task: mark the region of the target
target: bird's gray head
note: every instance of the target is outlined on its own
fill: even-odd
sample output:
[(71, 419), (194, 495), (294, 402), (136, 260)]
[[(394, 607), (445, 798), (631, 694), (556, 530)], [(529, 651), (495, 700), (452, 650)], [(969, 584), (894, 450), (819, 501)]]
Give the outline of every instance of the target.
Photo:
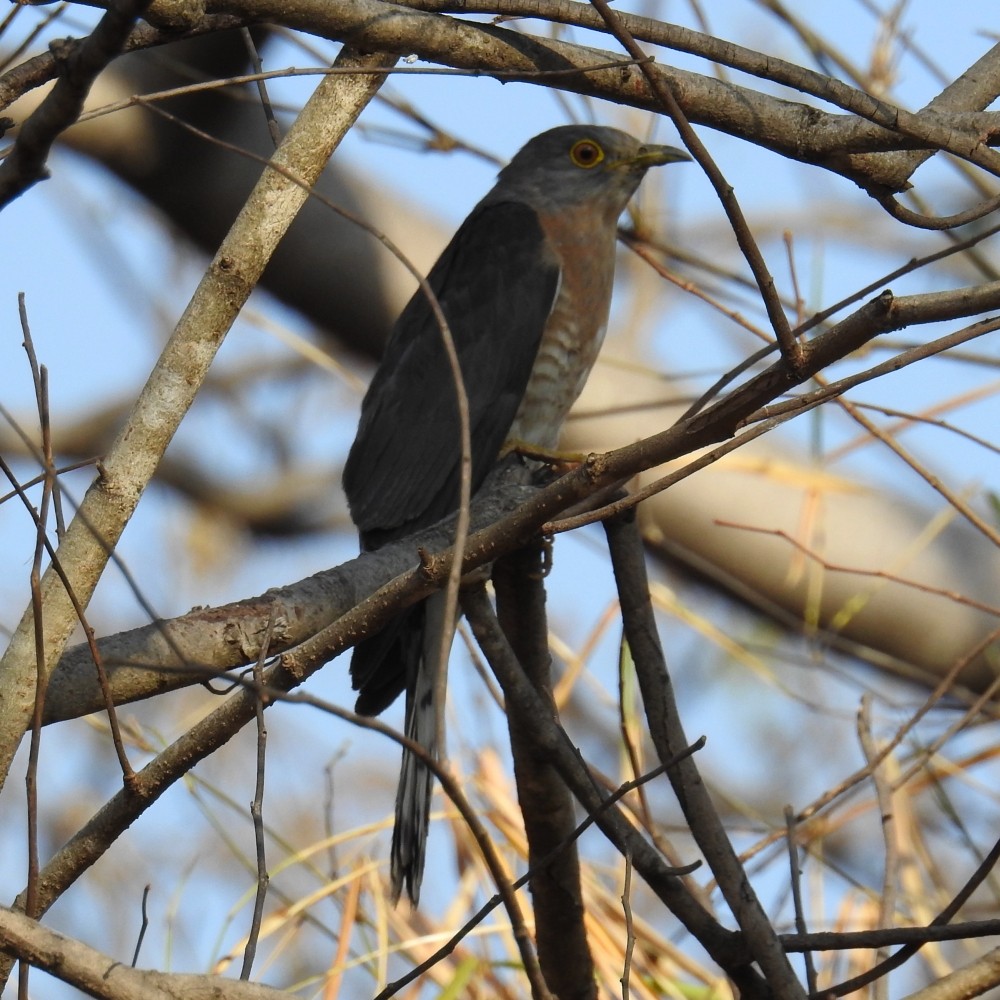
[(618, 217), (648, 169), (653, 166), (691, 159), (683, 150), (668, 146), (645, 144), (621, 130), (602, 126), (570, 125), (551, 129), (529, 140), (501, 172), (489, 200), (515, 199), (524, 201), (541, 210), (551, 210), (596, 202)]

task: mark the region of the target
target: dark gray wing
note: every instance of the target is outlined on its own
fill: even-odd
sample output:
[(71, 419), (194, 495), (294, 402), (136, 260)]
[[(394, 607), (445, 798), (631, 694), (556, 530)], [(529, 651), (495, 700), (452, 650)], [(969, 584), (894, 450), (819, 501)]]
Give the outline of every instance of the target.
[[(466, 219), (427, 277), (442, 307), (455, 343), (469, 400), (472, 446), (472, 484), (474, 492), (493, 466), (522, 399), (558, 286), (559, 268), (534, 210), (522, 203), (480, 204)], [(425, 295), (419, 289), (398, 319), (381, 364), (364, 399), (358, 431), (344, 470), (343, 481), (352, 516), (366, 547), (374, 547), (438, 521), (457, 508), (460, 455), (459, 422), (454, 385), (442, 343), (441, 331)]]

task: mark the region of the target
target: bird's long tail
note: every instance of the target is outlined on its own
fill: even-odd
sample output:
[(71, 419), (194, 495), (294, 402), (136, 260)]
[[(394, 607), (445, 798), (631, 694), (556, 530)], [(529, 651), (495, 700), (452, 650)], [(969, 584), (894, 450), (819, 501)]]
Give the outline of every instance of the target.
[[(396, 903), (405, 885), (407, 895), (415, 907), (418, 903), (425, 859), (434, 775), (421, 758), (404, 747), (396, 802), (395, 819), (390, 858), (392, 897)], [(436, 698), (438, 669), (441, 661), (441, 645), (444, 641), (450, 648), (454, 625), (445, 622), (445, 603), (443, 595), (433, 595), (426, 602), (419, 656), (414, 657), (406, 687), (405, 733), (433, 759), (438, 760), (440, 754)]]

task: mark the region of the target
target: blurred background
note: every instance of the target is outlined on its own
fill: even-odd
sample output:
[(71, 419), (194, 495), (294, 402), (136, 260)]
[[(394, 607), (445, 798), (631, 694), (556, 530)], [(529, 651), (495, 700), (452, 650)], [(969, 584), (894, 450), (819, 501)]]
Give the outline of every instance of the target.
[[(996, 334), (856, 389), (850, 397), (904, 455), (831, 403), (668, 492), (643, 511), (657, 610), (689, 737), (709, 737), (699, 759), (769, 912), (784, 930), (792, 917), (782, 809), (804, 810), (866, 763), (859, 726), (877, 747), (908, 725), (936, 681), (997, 626), (998, 347)], [(365, 387), (393, 319), (414, 288), (403, 267), (370, 237), (312, 201), (224, 344), (205, 390), (186, 419), (117, 551), (131, 578), (110, 567), (89, 610), (99, 635), (258, 594), (347, 560), (358, 550), (338, 479)], [(0, 425), (0, 451), (24, 483), (38, 473), (18, 434), (38, 437), (34, 392), (17, 309), (21, 292), (38, 360), (48, 368), (54, 443), (63, 465), (95, 458), (105, 450), (256, 176), (260, 165), (139, 107), (73, 128), (50, 160), (51, 176), (3, 210), (0, 279), (0, 402), (12, 419)], [(396, 745), (303, 705), (277, 705), (268, 712), (269, 921), (255, 971), (266, 981), (315, 995), (372, 996), (391, 941), (420, 956), (492, 891), (466, 834), (439, 801), (420, 914), (391, 913), (381, 895), (398, 764)], [(694, 164), (651, 174), (628, 221), (660, 249), (669, 281), (623, 247), (610, 335), (566, 443), (585, 452), (625, 444), (661, 429), (723, 374), (759, 348), (767, 321), (714, 191)], [(424, 269), (522, 142), (556, 123), (592, 120), (676, 144), (668, 120), (527, 84), (436, 74), (406, 59), (334, 155), (328, 193), (383, 231)], [(892, 797), (898, 857), (886, 892), (886, 854), (872, 782), (838, 796), (808, 831), (803, 883), (811, 929), (859, 929), (890, 920), (925, 922), (950, 899), (997, 835), (996, 725), (980, 714), (966, 720), (960, 691), (909, 729), (883, 770)], [(50, 913), (50, 923), (123, 960), (131, 958), (148, 883), (150, 923), (139, 964), (192, 972), (224, 967), (247, 931), (253, 896), (254, 733), (246, 731), (169, 792)], [(983, 6), (927, 2), (814, 4), (796, 17), (772, 1), (724, 0), (708, 5), (663, 1), (615, 6), (707, 32), (850, 82), (910, 110), (920, 109), (997, 40)], [(952, 238), (896, 224), (851, 182), (702, 126), (698, 132), (737, 195), (794, 320), (828, 307)], [(619, 699), (619, 622), (603, 534), (597, 526), (558, 536), (547, 590), (563, 720), (588, 759), (615, 783), (632, 777), (620, 720), (645, 754), (631, 688)], [(503, 717), (460, 640), (452, 663), (449, 717), (452, 761), (517, 868), (519, 839)], [(91, 717), (45, 731), (40, 772), (43, 862), (121, 783), (104, 719)], [(250, 71), (245, 41), (234, 33), (122, 57), (102, 78), (91, 105)], [(183, 94), (163, 106), (218, 138), (265, 155), (272, 145), (254, 85)], [(515, 952), (496, 915), (419, 994), (518, 995), (500, 964)], [(719, 985), (703, 955), (638, 887), (635, 904), (661, 993)], [(137, 765), (219, 704), (197, 687), (122, 710)], [(0, 40), (6, 70), (61, 36), (86, 34), (100, 12), (66, 4), (11, 9)], [(27, 605), (34, 529), (21, 506), (0, 504), (0, 629), (12, 632)], [(998, 276), (995, 241), (892, 281), (896, 295), (975, 285)], [(24, 886), (23, 762), (0, 796), (0, 886), (7, 901)], [(916, 206), (943, 215), (981, 200), (967, 170), (939, 155), (914, 175)], [(594, 832), (581, 841), (594, 913), (617, 927), (622, 863)], [(330, 64), (337, 45), (277, 29), (257, 36), (265, 70)], [(971, 946), (929, 947), (891, 983), (895, 997), (967, 960)], [(834, 378), (961, 326), (957, 323), (899, 331), (829, 373)], [(680, 53), (657, 51), (658, 61), (811, 104), (815, 100)], [(315, 76), (271, 79), (266, 86), (283, 128), (314, 87)], [(649, 788), (650, 808), (683, 862), (695, 859), (668, 791)], [(353, 705), (344, 656), (309, 681), (308, 692), (347, 708)], [(516, 27), (613, 50), (610, 38), (536, 21)], [(975, 695), (992, 682), (996, 658), (984, 657), (962, 678)], [(485, 982), (462, 986), (470, 953), (497, 963)], [(90, 465), (61, 477), (67, 498), (81, 498), (94, 472)], [(987, 885), (962, 916), (995, 915), (997, 886)], [(70, 992), (36, 973), (33, 995), (54, 998)], [(607, 943), (606, 995), (615, 995), (615, 947)], [(829, 982), (852, 971), (848, 959), (820, 965)], [(385, 719), (401, 726), (401, 703)]]

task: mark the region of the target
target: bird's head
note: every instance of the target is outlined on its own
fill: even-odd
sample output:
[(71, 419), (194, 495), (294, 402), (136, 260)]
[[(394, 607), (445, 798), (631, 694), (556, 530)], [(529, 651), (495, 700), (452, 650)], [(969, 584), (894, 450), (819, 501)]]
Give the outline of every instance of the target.
[(687, 153), (675, 147), (643, 143), (626, 132), (605, 126), (568, 125), (551, 129), (529, 140), (500, 173), (494, 195), (526, 201), (537, 208), (550, 210), (596, 202), (618, 216), (650, 167), (690, 159)]

